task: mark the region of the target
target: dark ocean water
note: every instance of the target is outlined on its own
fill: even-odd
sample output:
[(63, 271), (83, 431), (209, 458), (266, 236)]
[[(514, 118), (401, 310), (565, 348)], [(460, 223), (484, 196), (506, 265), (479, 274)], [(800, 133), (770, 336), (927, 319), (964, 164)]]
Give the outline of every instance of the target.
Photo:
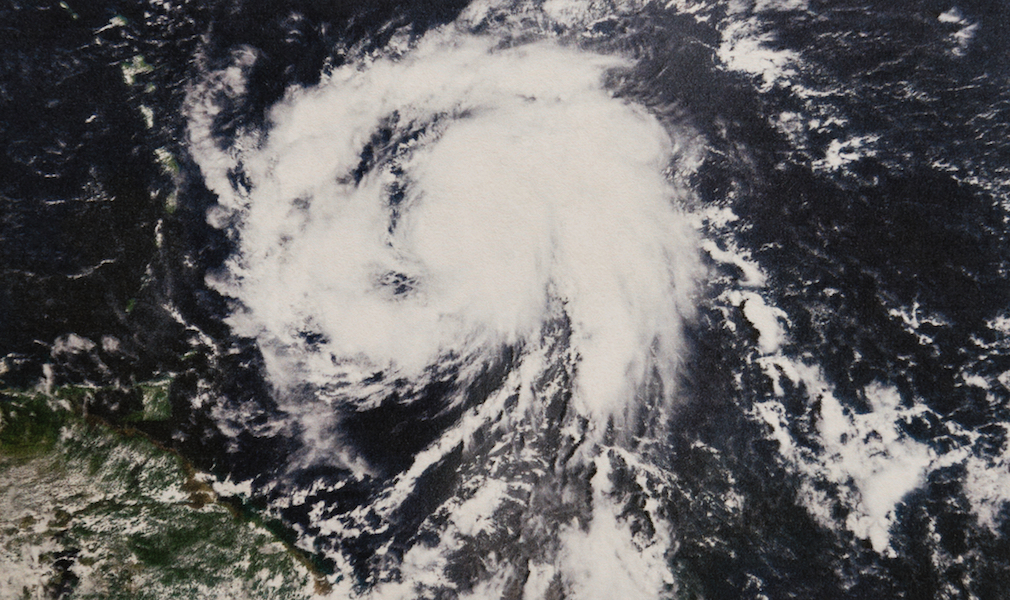
[[(304, 550), (341, 594), (444, 598), (999, 598), (1008, 595), (1010, 475), (1010, 332), (1007, 223), (1010, 44), (1007, 7), (999, 2), (487, 3), (153, 2), (11, 3), (0, 9), (0, 139), (0, 349), (4, 386), (99, 385), (89, 412), (120, 424), (143, 402), (134, 384), (171, 376), (172, 418), (136, 427), (215, 477), (220, 490)], [(341, 217), (315, 211), (331, 188), (295, 189), (273, 214), (255, 212), (299, 176), (286, 175), (284, 157), (316, 166), (296, 144), (342, 133), (336, 114), (360, 98), (338, 90), (345, 80), (393, 106), (374, 128), (343, 116), (358, 145), (344, 185), (360, 190), (381, 179), (391, 234), (411, 213), (422, 149), (450, 140), (455, 123), (502, 109), (494, 102), (540, 63), (522, 61), (543, 54), (578, 73), (580, 55), (623, 56), (627, 63), (604, 69), (602, 88), (612, 101), (637, 107), (669, 137), (671, 161), (662, 170), (692, 234), (676, 244), (657, 241), (668, 260), (682, 250), (691, 306), (658, 304), (662, 322), (645, 342), (650, 366), (612, 415), (583, 405), (591, 346), (572, 298), (550, 299), (535, 333), (440, 349), (437, 360), (412, 376), (358, 356), (401, 356), (429, 331), (407, 320), (391, 335), (383, 322), (366, 323), (367, 338), (393, 341), (354, 353), (357, 329), (329, 324), (327, 312), (279, 325), (260, 293), (256, 257), (283, 253), (317, 279), (290, 238), (262, 249), (252, 242), (275, 233), (263, 224), (299, 218), (305, 240)], [(536, 213), (504, 209), (434, 230), (435, 250), (470, 243), (456, 261), (500, 241), (479, 222)], [(384, 271), (377, 286), (398, 306), (425, 292), (425, 272)], [(613, 247), (618, 272), (649, 273), (644, 256)], [(529, 151), (557, 161), (560, 181), (594, 180), (590, 171), (565, 180), (566, 153), (535, 145)], [(501, 286), (485, 302), (500, 314), (525, 288)], [(452, 82), (485, 68), (492, 74), (451, 98)], [(675, 378), (663, 378), (664, 339), (675, 339)], [(334, 282), (335, 314), (360, 315)], [(539, 240), (513, 223), (515, 247), (535, 247)], [(656, 231), (634, 215), (632, 244)], [(481, 138), (466, 138), (468, 153), (491, 152)], [(553, 89), (532, 75), (526, 84), (548, 98)], [(628, 293), (632, 303), (655, 292), (643, 285)], [(490, 39), (493, 50), (471, 50), (470, 39)], [(440, 76), (442, 54), (461, 75)], [(451, 63), (459, 47), (480, 57)], [(327, 97), (314, 112), (299, 99)], [(573, 86), (558, 104), (589, 93)], [(504, 198), (515, 182), (493, 179)]]

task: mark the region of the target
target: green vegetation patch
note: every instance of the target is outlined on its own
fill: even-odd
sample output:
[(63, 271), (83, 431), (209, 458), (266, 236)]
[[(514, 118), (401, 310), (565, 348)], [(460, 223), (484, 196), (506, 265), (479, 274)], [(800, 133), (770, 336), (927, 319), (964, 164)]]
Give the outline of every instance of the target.
[(127, 421), (164, 421), (171, 418), (172, 412), (169, 394), (171, 379), (139, 384), (137, 388), (141, 395), (143, 410), (129, 417)]
[(0, 394), (0, 456), (25, 459), (42, 453), (51, 452), (58, 440), (60, 431), (64, 424), (64, 415), (61, 411), (54, 409), (46, 398), (28, 394)]
[(154, 150), (155, 156), (164, 173), (171, 175), (179, 175), (181, 167), (173, 154), (164, 148), (160, 147)]
[[(174, 598), (269, 599), (310, 598), (315, 579), (298, 557), (267, 528), (237, 516), (234, 511), (216, 502), (206, 485), (194, 479), (192, 469), (178, 455), (163, 449), (142, 435), (125, 433), (81, 416), (81, 408), (95, 391), (84, 388), (60, 388), (51, 392), (0, 392), (0, 598), (57, 597), (70, 599), (157, 600)], [(168, 379), (137, 385), (143, 401), (145, 419), (168, 418)]]
[(153, 67), (146, 60), (144, 56), (140, 54), (133, 56), (131, 60), (121, 62), (120, 66), (125, 83), (131, 86), (137, 83), (138, 77), (144, 75), (153, 71)]

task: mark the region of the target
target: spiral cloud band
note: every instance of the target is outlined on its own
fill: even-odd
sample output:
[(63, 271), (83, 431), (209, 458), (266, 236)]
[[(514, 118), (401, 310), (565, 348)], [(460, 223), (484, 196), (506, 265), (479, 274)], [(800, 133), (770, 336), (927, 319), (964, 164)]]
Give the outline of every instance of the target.
[[(666, 395), (672, 394), (682, 318), (688, 311), (696, 245), (664, 173), (670, 164), (671, 140), (661, 124), (640, 107), (609, 92), (602, 84), (606, 72), (626, 66), (621, 59), (578, 51), (547, 42), (501, 49), (487, 38), (431, 34), (404, 56), (371, 58), (333, 70), (316, 88), (293, 90), (270, 114), (268, 131), (248, 135), (227, 152), (219, 151), (208, 126), (216, 110), (211, 102), (194, 112), (192, 131), (195, 152), (209, 184), (221, 199), (215, 221), (235, 224), (241, 248), (215, 286), (242, 305), (230, 320), (237, 333), (258, 339), (272, 380), (280, 390), (304, 380), (356, 382), (378, 370), (411, 379), (449, 355), (467, 358), (536, 339), (543, 324), (561, 312), (570, 323), (572, 351), (579, 358), (576, 403), (581, 412), (600, 421), (624, 414), (636, 388), (652, 373), (661, 377)], [(216, 83), (232, 93), (241, 93), (240, 61)]]

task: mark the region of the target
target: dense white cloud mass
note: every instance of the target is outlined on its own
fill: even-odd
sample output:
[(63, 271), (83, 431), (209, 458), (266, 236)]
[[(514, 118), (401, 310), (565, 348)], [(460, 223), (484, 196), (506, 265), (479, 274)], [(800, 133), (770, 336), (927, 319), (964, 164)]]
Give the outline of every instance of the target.
[[(607, 73), (630, 66), (624, 59), (581, 51), (546, 40), (511, 47), (449, 28), (430, 33), (415, 46), (392, 56), (369, 56), (331, 71), (315, 88), (293, 90), (270, 112), (266, 129), (246, 133), (224, 150), (213, 129), (220, 98), (244, 94), (243, 70), (251, 57), (245, 55), (192, 95), (191, 148), (219, 202), (208, 218), (237, 237), (238, 250), (210, 285), (238, 302), (228, 321), (238, 335), (256, 338), (284, 411), (299, 421), (305, 460), (341, 465), (364, 477), (375, 473), (338, 432), (346, 414), (378, 405), (405, 381), (418, 388), (449, 370), (457, 385), (442, 402), (456, 403), (504, 348), (513, 348), (515, 368), (501, 389), (416, 456), (411, 467), (391, 481), (372, 511), (387, 519), (409, 498), (423, 473), (485, 425), (536, 430), (550, 395), (532, 391), (559, 360), (573, 377), (567, 381), (574, 407), (564, 433), (580, 449), (573, 464), (608, 463), (601, 445), (612, 423), (627, 440), (642, 416), (658, 424), (675, 392), (683, 321), (690, 316), (698, 264), (695, 231), (681, 211), (684, 200), (667, 178), (676, 145), (663, 125), (644, 109), (605, 88)], [(587, 532), (573, 522), (541, 564), (544, 585), (562, 585), (578, 597), (592, 598), (611, 592), (649, 599), (673, 584), (665, 558), (672, 542), (667, 530), (654, 540), (633, 538), (602, 469), (590, 484), (595, 491)], [(438, 547), (414, 546), (399, 562), (400, 583), (375, 587), (376, 597), (412, 597), (418, 586), (437, 586), (450, 555), (529, 485), (521, 476), (454, 508)], [(355, 514), (316, 519), (321, 532), (353, 534), (368, 517)], [(512, 567), (502, 566), (484, 586), (503, 585)], [(583, 559), (597, 552), (609, 570), (599, 571)], [(521, 401), (510, 410), (503, 407), (514, 389)], [(563, 351), (545, 359), (561, 336)]]
[[(649, 370), (656, 367), (671, 392), (682, 318), (689, 309), (695, 243), (663, 173), (670, 161), (671, 141), (658, 121), (638, 106), (613, 96), (601, 83), (607, 70), (624, 66), (622, 60), (544, 43), (498, 49), (492, 39), (437, 33), (404, 56), (366, 60), (337, 69), (315, 88), (293, 91), (270, 114), (270, 130), (240, 141), (230, 152), (219, 151), (208, 130), (213, 104), (196, 111), (191, 132), (199, 161), (228, 219), (236, 219), (241, 250), (215, 287), (242, 304), (230, 321), (238, 333), (258, 339), (273, 381), (281, 388), (306, 380), (352, 382), (381, 369), (412, 379), (448, 356), (471, 357), (536, 339), (543, 324), (563, 313), (572, 325), (572, 348), (580, 358), (577, 400), (582, 411), (603, 420), (620, 413)], [(238, 186), (228, 176), (240, 170), (245, 180)]]

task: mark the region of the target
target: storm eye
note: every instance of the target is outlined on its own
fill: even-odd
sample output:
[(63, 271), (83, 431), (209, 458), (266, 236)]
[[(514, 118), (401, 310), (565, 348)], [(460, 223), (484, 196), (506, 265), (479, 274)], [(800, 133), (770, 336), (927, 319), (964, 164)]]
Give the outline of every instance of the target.
[(412, 277), (400, 272), (388, 271), (377, 276), (375, 283), (376, 287), (385, 298), (392, 300), (401, 300), (413, 297), (418, 293), (419, 282), (416, 277)]
[(297, 331), (297, 335), (309, 348), (317, 349), (321, 346), (327, 344), (330, 340), (324, 333), (311, 329)]

